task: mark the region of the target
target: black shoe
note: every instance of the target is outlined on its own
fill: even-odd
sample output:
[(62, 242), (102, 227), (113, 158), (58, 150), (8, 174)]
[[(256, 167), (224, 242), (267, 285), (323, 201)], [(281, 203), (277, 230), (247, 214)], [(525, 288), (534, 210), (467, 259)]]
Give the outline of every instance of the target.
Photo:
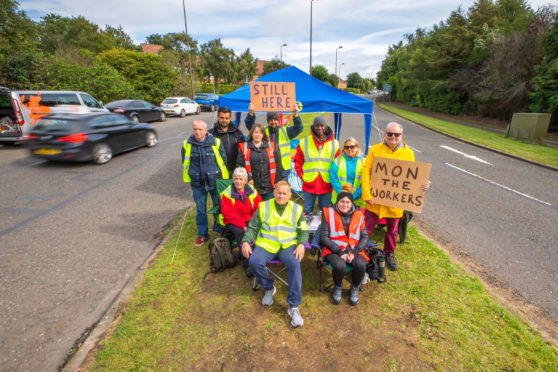
[(349, 304), (352, 306), (356, 306), (359, 302), (359, 287), (361, 286), (354, 287), (356, 286), (351, 285), (350, 291), (350, 295)]
[(389, 270), (394, 271), (396, 271), (398, 267), (396, 262), (395, 257), (393, 253), (388, 253), (385, 258), (386, 258), (386, 264)]
[(245, 268), (245, 273), (248, 278), (249, 278), (253, 277), (253, 274), (251, 268), (248, 266), (249, 267)]

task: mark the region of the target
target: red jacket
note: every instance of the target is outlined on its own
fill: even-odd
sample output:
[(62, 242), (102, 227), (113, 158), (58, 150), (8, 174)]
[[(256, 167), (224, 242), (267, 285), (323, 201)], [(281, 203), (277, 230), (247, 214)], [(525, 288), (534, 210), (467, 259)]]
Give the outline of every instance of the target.
[[(246, 226), (258, 208), (259, 205), (262, 201), (261, 197), (248, 183), (245, 187), (244, 192), (242, 196), (238, 193), (233, 184), (225, 191), (229, 190), (231, 197), (228, 196), (226, 191), (222, 193), (221, 204), (221, 212), (225, 225), (230, 224), (243, 228)], [(254, 199), (252, 204), (250, 196), (255, 196)]]
[[(320, 174), (319, 173), (315, 180), (311, 182), (303, 182), (302, 186), (302, 190), (314, 194), (319, 195), (327, 193), (332, 191), (333, 189), (330, 183), (325, 183)], [(304, 155), (299, 144), (297, 148), (295, 157), (294, 162), (295, 170), (302, 181), (303, 177), (303, 171)], [(327, 127), (325, 135), (326, 135), (326, 139), (321, 145), (334, 140), (333, 132), (331, 128)], [(317, 148), (320, 145), (315, 136), (314, 132), (311, 130), (313, 140)], [(341, 151), (340, 147), (335, 154), (335, 158), (341, 155)]]

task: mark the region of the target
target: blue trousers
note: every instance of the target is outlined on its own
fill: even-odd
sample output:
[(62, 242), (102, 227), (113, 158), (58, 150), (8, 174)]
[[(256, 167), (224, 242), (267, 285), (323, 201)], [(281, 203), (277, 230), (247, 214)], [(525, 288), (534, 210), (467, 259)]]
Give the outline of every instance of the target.
[[(207, 197), (208, 193), (211, 195), (213, 206), (220, 205), (220, 199), (216, 189), (206, 191), (205, 187), (196, 188), (192, 187), (192, 191), (194, 199), (196, 206), (196, 225), (198, 230), (198, 234), (200, 237), (209, 238), (207, 212)], [(217, 225), (217, 218), (215, 215), (214, 226), (214, 230)]]
[(319, 206), (319, 210), (322, 210), (322, 208), (329, 207), (331, 206), (331, 202), (332, 194), (331, 192), (319, 195), (311, 193), (304, 191), (304, 211), (306, 215), (313, 214), (314, 206), (317, 197)]
[(284, 249), (280, 249), (277, 253), (271, 253), (259, 246), (255, 247), (249, 261), (252, 272), (256, 279), (266, 291), (272, 289), (274, 285), (274, 281), (268, 274), (266, 264), (277, 257), (287, 268), (288, 272), (287, 277), (289, 288), (289, 292), (287, 301), (291, 307), (296, 307), (301, 303), (302, 299), (301, 295), (302, 277), (300, 263), (293, 253), (297, 245)]

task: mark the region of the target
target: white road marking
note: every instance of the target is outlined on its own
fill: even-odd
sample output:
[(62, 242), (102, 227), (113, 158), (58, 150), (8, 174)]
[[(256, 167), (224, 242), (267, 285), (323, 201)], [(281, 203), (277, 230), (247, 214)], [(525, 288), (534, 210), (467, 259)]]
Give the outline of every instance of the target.
[(460, 151), (444, 145), (441, 145), (439, 146), (450, 151), (452, 151), (461, 155), (467, 158), (469, 158), (476, 161), (493, 166), (492, 164), (475, 156), (471, 155), (469, 155)]
[(488, 179), (470, 172), (458, 167), (448, 163), (444, 163), (447, 165), (453, 168), (470, 175), (497, 186), (527, 198), (543, 204), (548, 206), (552, 206), (552, 204), (546, 202), (531, 196), (518, 191), (506, 186), (500, 184)]
[(414, 151), (420, 153), (421, 153), (423, 152), (413, 147), (409, 146), (408, 147), (410, 148)]

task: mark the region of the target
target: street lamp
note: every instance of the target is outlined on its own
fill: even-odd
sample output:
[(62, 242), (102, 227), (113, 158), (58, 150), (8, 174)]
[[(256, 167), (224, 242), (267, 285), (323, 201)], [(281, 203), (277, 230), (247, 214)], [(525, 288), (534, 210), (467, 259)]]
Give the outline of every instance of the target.
[(313, 2), (319, 0), (310, 0), (311, 4), (310, 21), (310, 54), (309, 73), (311, 76), (312, 72), (312, 31), (312, 14)]
[(336, 50), (335, 65), (335, 75), (338, 76), (337, 73), (337, 53), (339, 49), (343, 48), (343, 46), (339, 46)]
[(339, 64), (339, 66), (338, 70), (339, 74), (338, 78), (341, 79), (341, 65), (342, 67), (345, 63), (343, 62)]
[(280, 48), (280, 57), (281, 65), (283, 61), (282, 58), (282, 47), (287, 46), (287, 44), (285, 43), (281, 45)]

